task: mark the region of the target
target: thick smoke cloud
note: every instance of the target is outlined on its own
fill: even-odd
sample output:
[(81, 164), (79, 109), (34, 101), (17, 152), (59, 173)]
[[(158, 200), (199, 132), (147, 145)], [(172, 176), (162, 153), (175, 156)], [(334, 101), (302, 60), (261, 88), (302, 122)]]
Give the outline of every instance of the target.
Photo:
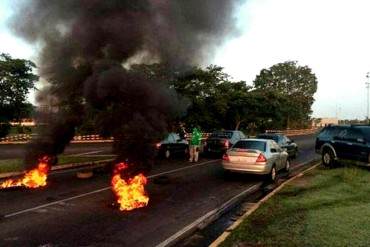
[(74, 135), (76, 127), (83, 122), (87, 112), (94, 112), (96, 121), (103, 133), (111, 133), (115, 138), (115, 146), (120, 158), (136, 163), (144, 163), (153, 157), (151, 143), (161, 137), (168, 127), (168, 122), (177, 114), (184, 110), (184, 103), (164, 82), (150, 78), (139, 72), (128, 69), (127, 65), (133, 62), (140, 63), (160, 62), (172, 70), (184, 69), (188, 66), (198, 65), (207, 60), (217, 46), (230, 35), (235, 33), (233, 11), (241, 0), (77, 0), (27, 0), (20, 5), (12, 21), (13, 30), (21, 37), (42, 47), (38, 63), (40, 76), (48, 82), (48, 86), (40, 93), (40, 100), (50, 99), (56, 106), (54, 115), (46, 120), (47, 124), (40, 138), (32, 143), (26, 160), (30, 165), (39, 154), (55, 155), (61, 153)]

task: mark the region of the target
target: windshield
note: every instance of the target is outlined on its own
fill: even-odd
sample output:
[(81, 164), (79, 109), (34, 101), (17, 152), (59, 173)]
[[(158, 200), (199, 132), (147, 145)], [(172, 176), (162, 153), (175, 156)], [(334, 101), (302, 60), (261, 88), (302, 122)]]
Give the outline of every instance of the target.
[(232, 138), (233, 132), (231, 131), (216, 131), (218, 132), (213, 132), (211, 135), (211, 137), (224, 138), (228, 138), (228, 139)]
[(262, 141), (242, 140), (244, 141), (238, 141), (233, 147), (233, 148), (244, 149), (249, 149), (258, 150), (263, 152), (266, 151), (266, 142)]

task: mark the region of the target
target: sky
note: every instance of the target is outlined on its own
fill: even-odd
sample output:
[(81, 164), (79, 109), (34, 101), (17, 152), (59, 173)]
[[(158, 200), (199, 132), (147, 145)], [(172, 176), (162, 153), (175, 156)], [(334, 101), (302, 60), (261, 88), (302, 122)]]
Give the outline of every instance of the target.
[[(313, 106), (313, 117), (338, 117), (342, 119), (365, 118), (366, 114), (366, 73), (370, 71), (370, 31), (368, 27), (370, 23), (370, 0), (247, 0), (245, 4), (239, 8), (236, 14), (236, 24), (241, 32), (238, 36), (228, 40), (225, 44), (217, 49), (213, 58), (209, 63), (223, 66), (226, 72), (236, 80), (243, 80), (251, 84), (261, 69), (270, 67), (275, 64), (289, 60), (297, 61), (300, 66), (308, 65), (318, 77), (318, 90), (315, 95), (315, 102)], [(6, 20), (12, 13), (10, 6), (12, 0), (0, 0), (0, 52), (8, 53), (14, 57), (36, 60), (37, 54), (35, 48), (13, 35), (6, 25)], [(30, 94), (30, 98), (32, 102), (34, 95)]]

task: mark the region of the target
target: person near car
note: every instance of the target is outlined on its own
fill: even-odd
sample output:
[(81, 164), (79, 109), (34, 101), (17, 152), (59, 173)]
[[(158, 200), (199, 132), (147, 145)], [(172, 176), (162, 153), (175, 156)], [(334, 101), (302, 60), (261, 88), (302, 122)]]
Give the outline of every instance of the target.
[(201, 134), (198, 128), (194, 127), (196, 128), (193, 128), (192, 134), (190, 142), (190, 155), (189, 162), (197, 162), (199, 157), (199, 152), (201, 141)]

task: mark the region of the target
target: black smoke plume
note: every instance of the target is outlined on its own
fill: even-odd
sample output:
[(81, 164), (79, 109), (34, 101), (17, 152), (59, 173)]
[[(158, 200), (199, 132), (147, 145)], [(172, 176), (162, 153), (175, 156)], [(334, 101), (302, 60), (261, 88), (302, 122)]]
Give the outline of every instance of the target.
[(168, 85), (165, 81), (149, 78), (142, 73), (130, 69), (130, 65), (135, 64), (163, 63), (170, 70), (184, 70), (189, 66), (201, 64), (208, 59), (225, 38), (235, 33), (233, 11), (241, 0), (26, 0), (16, 5), (16, 12), (11, 22), (12, 27), (16, 34), (40, 47), (38, 66), (40, 76), (49, 83), (40, 93), (39, 100), (52, 102), (51, 114), (42, 120), (46, 124), (39, 138), (32, 143), (26, 158), (26, 163), (32, 165), (40, 154), (56, 155), (62, 153), (65, 147), (74, 136), (76, 127), (82, 124), (86, 119), (86, 115), (93, 113), (95, 122), (102, 134), (111, 134), (115, 139), (114, 146), (120, 160), (127, 159), (133, 163), (144, 164), (153, 158), (152, 144), (163, 136), (167, 129), (169, 121), (184, 110), (184, 103)]

